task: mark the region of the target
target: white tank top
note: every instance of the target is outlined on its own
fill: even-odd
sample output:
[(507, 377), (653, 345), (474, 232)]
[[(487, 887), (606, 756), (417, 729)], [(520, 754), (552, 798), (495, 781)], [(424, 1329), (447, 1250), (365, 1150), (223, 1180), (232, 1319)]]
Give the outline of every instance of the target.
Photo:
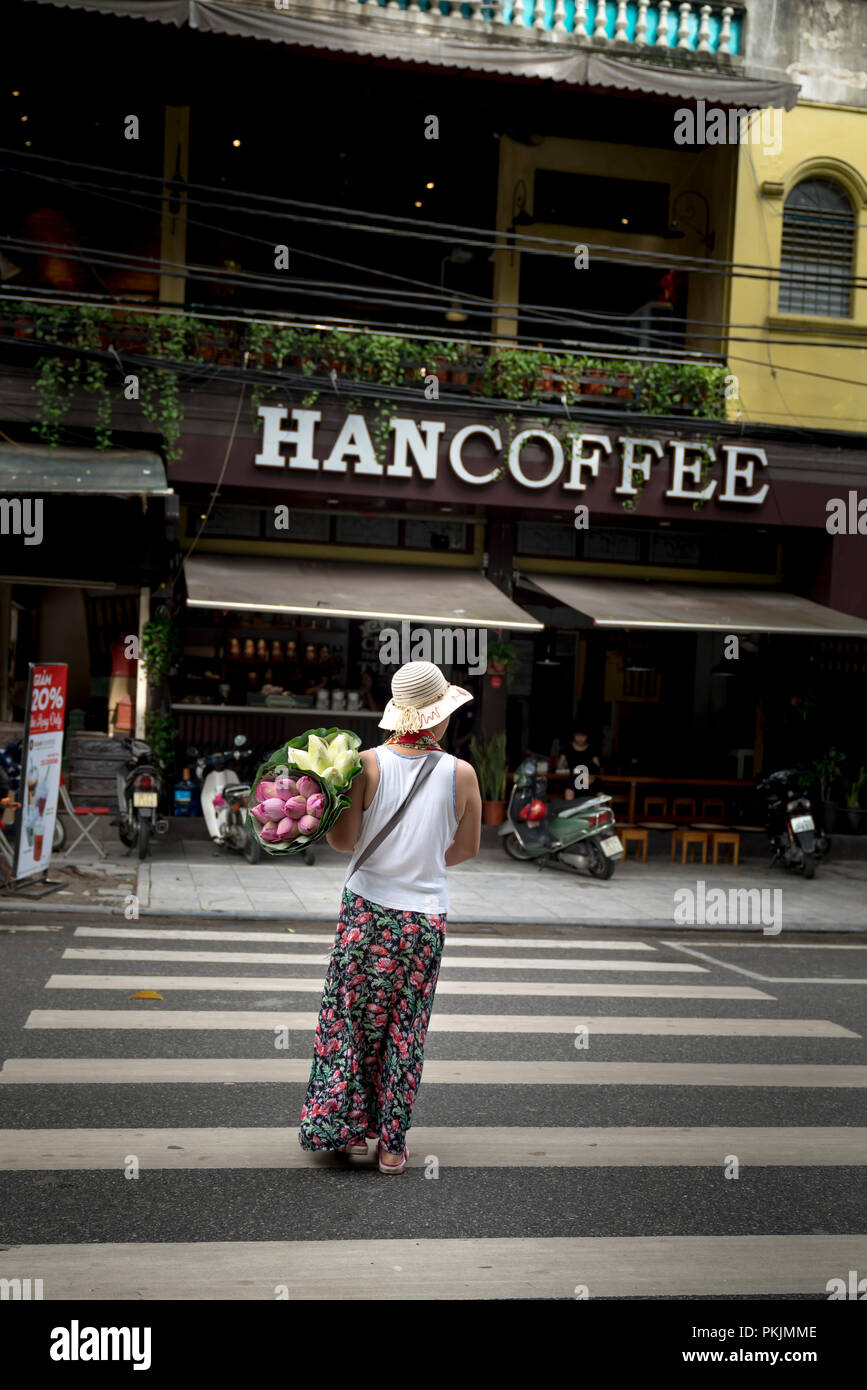
[[(375, 750), (380, 773), (380, 781), (369, 807), (363, 811), (361, 828), (344, 885), (365, 899), (385, 907), (429, 914), (448, 913), (448, 896), (445, 853), (454, 838), (459, 822), (455, 796), (456, 757), (441, 754), (410, 756), (385, 746)], [(356, 872), (353, 867), (362, 850), (394, 814), (406, 796), (428, 756), (434, 756), (437, 764), (394, 828)]]

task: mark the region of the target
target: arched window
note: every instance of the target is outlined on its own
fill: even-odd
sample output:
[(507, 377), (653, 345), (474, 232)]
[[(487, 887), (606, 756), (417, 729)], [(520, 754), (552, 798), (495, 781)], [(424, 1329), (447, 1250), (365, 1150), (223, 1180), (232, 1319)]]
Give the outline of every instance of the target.
[(782, 312), (816, 314), (841, 317), (850, 316), (854, 247), (855, 220), (853, 207), (847, 194), (841, 186), (825, 178), (811, 178), (795, 185), (784, 204), (778, 310)]

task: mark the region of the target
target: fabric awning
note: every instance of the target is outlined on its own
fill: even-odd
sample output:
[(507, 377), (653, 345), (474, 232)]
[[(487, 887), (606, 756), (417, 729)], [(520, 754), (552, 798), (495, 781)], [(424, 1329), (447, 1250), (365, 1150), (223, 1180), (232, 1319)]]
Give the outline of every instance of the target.
[(163, 462), (159, 455), (145, 451), (97, 450), (65, 448), (52, 449), (0, 443), (0, 493), (77, 494), (96, 493), (115, 496), (168, 495), (172, 491), (168, 486)]
[(830, 608), (797, 595), (772, 589), (768, 590), (582, 578), (529, 572), (521, 576), (567, 607), (590, 619), (594, 626), (636, 629), (671, 629), (731, 632), (754, 632), (831, 637), (849, 636), (867, 638), (867, 621)]
[(114, 14), (242, 37), (444, 67), (493, 72), (615, 90), (641, 91), (689, 100), (701, 98), (720, 106), (782, 107), (790, 111), (796, 104), (800, 87), (792, 82), (712, 72), (706, 67), (673, 66), (648, 59), (611, 57), (607, 51), (557, 43), (551, 47), (483, 32), (471, 38), (420, 29), (421, 18), (411, 23), (369, 3), (358, 16), (337, 14), (332, 7), (316, 16), (314, 4), (303, 14), (294, 2), (292, 11), (276, 10), (272, 0), (35, 0), (40, 3)]
[(544, 624), (527, 614), (478, 571), (458, 568), (343, 563), (216, 554), (193, 554), (184, 561), (190, 607), (265, 611), (359, 618), (375, 618), (530, 631), (543, 630)]

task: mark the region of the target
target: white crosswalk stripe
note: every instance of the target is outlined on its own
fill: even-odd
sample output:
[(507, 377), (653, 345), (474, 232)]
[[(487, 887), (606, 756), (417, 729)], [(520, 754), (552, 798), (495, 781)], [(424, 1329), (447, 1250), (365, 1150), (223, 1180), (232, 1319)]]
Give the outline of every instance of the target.
[[(867, 1086), (867, 1066), (822, 1065), (617, 1062), (590, 1062), (577, 1053), (575, 1062), (526, 1062), (470, 1060), (424, 1062), (424, 1084), (521, 1085), (560, 1085), (834, 1087), (860, 1088)], [(311, 1067), (307, 1058), (78, 1058), (8, 1058), (0, 1069), (0, 1084), (246, 1083), (282, 1083), (307, 1081)]]
[[(435, 1153), (442, 1166), (497, 1167), (722, 1166), (725, 1155), (735, 1151), (744, 1165), (804, 1166), (867, 1165), (867, 1128), (849, 1127), (708, 1127), (688, 1129), (637, 1127), (584, 1128), (480, 1127), (465, 1129), (413, 1125), (410, 1166), (423, 1167), (427, 1154)], [(295, 1128), (196, 1128), (192, 1129), (0, 1130), (0, 1171), (121, 1169), (128, 1154), (134, 1153), (143, 1169), (310, 1168), (311, 1156), (300, 1149)], [(321, 1154), (316, 1161), (338, 1163), (335, 1157)]]
[(277, 1289), (286, 1289), (290, 1300), (368, 1300), (374, 1287), (378, 1300), (417, 1297), (435, 1299), (572, 1298), (579, 1283), (594, 1297), (680, 1297), (702, 1295), (822, 1294), (827, 1275), (867, 1267), (867, 1236), (798, 1234), (761, 1236), (411, 1239), (301, 1241), (75, 1244), (17, 1246), (2, 1257), (9, 1277), (27, 1278), (34, 1269), (47, 1269), (45, 1299), (115, 1300), (127, 1289), (139, 1300), (273, 1300)]
[[(511, 1111), (548, 1087), (554, 1125), (413, 1125), (407, 1183), (426, 1178), (432, 1161), (450, 1177), (487, 1169), (490, 1183), (506, 1181), (509, 1169), (522, 1171), (528, 1234), (431, 1238), (431, 1223), (389, 1239), (116, 1241), (15, 1243), (0, 1253), (0, 1278), (15, 1279), (45, 1271), (45, 1299), (269, 1299), (284, 1285), (290, 1298), (367, 1299), (373, 1279), (379, 1298), (573, 1298), (576, 1285), (588, 1285), (591, 1298), (824, 1294), (828, 1277), (867, 1267), (867, 1236), (857, 1234), (534, 1236), (532, 1173), (582, 1171), (680, 1169), (721, 1174), (734, 1154), (744, 1170), (861, 1168), (867, 1164), (867, 1128), (842, 1124), (671, 1124), (671, 1098), (710, 1088), (780, 1096), (867, 1088), (867, 1068), (845, 1059), (861, 1035), (831, 1018), (777, 1017), (776, 997), (751, 984), (703, 983), (726, 975), (713, 966), (663, 958), (659, 942), (517, 938), (493, 934), (450, 938), (436, 994), (447, 1004), (433, 1011), (428, 1035), (449, 1050), (425, 1060), (422, 1094), (430, 1099), (470, 1086), (481, 1100)], [(117, 1092), (125, 1124), (0, 1129), (0, 1173), (65, 1171), (80, 1176), (123, 1171), (129, 1159), (177, 1184), (183, 1172), (287, 1172), (294, 1183), (325, 1181), (329, 1170), (348, 1171), (345, 1157), (301, 1151), (295, 1124), (262, 1127), (221, 1116), (225, 1087), (289, 1085), (287, 1109), (299, 1106), (311, 1064), (302, 1037), (312, 1034), (332, 937), (323, 933), (81, 926), (74, 936), (108, 943), (64, 950), (65, 969), (45, 980), (46, 989), (77, 991), (85, 1008), (31, 1008), (20, 1034), (39, 1055), (8, 1057), (0, 1070), (0, 1086), (25, 1088), (27, 1108), (69, 1087), (64, 1114), (75, 1117), (78, 1097)], [(184, 1113), (177, 1124), (134, 1123), (140, 1105), (162, 1103), (191, 1087), (207, 1096), (208, 1124), (197, 1127)], [(630, 1060), (595, 1060), (571, 1045), (577, 1028), (610, 1041)], [(170, 973), (190, 965), (255, 965), (257, 975)], [(653, 1124), (631, 1123), (631, 1090), (653, 1094)], [(292, 1055), (245, 1055), (247, 1044), (271, 1052), (276, 1029), (293, 1034)], [(586, 1105), (598, 1093), (615, 1123), (579, 1123)], [(144, 990), (169, 995), (169, 1001), (117, 999), (116, 1007), (98, 1008), (99, 994), (128, 995)], [(624, 1001), (621, 1014), (567, 1010), (580, 1000)], [(527, 998), (529, 1011), (485, 1013), (485, 1002)], [(791, 1060), (772, 1063), (760, 1049), (788, 1038)], [(74, 1035), (76, 1043), (49, 1057), (52, 1035)], [(102, 974), (78, 973), (79, 962), (101, 961)], [(611, 972), (612, 981), (575, 979), (581, 973)], [(307, 975), (280, 975), (286, 967), (315, 967)], [(166, 1055), (172, 1044), (204, 1055)], [(446, 1007), (455, 995), (466, 1001), (460, 1014)], [(190, 995), (181, 1009), (170, 1006), (175, 993)], [(547, 1037), (547, 1055), (526, 1050)], [(206, 1055), (235, 1045), (239, 1056)], [(737, 1018), (716, 1011), (740, 1002)], [(154, 1055), (124, 1056), (124, 1045)], [(493, 970), (519, 977), (491, 980)], [(134, 960), (137, 974), (120, 973)]]
[[(721, 986), (613, 983), (589, 982), (585, 983), (454, 980), (445, 979), (437, 983), (437, 997), (448, 995), (488, 996), (609, 997), (636, 998), (769, 1000), (774, 997), (749, 986), (725, 985)], [(188, 976), (161, 974), (125, 975), (55, 974), (48, 979), (47, 988), (59, 989), (139, 991), (145, 989), (164, 991), (252, 992), (265, 995), (282, 992), (322, 994), (322, 979), (318, 977), (246, 976)]]
[[(72, 934), (77, 937), (136, 940), (232, 941), (292, 944), (315, 944), (331, 949), (333, 934), (292, 931), (261, 931), (252, 929), (245, 931), (167, 928), (123, 928), (77, 927)], [(447, 938), (448, 950), (465, 946), (475, 949), (489, 947), (497, 949), (502, 947), (532, 949), (656, 952), (657, 948), (651, 943), (620, 939), (584, 939), (487, 936), (482, 934), (463, 936), (449, 932)]]
[[(579, 1025), (598, 1035), (637, 1034), (667, 1036), (766, 1037), (858, 1037), (857, 1033), (828, 1020), (748, 1018), (713, 1018), (593, 1015), (463, 1014), (434, 1011), (429, 1022), (428, 1034), (447, 1032), (524, 1034), (573, 1034)], [(237, 1031), (272, 1031), (277, 1028), (313, 1034), (318, 1016), (313, 1012), (251, 1010), (168, 1010), (133, 1012), (122, 1010), (32, 1010), (23, 1026), (30, 1029), (81, 1029)]]

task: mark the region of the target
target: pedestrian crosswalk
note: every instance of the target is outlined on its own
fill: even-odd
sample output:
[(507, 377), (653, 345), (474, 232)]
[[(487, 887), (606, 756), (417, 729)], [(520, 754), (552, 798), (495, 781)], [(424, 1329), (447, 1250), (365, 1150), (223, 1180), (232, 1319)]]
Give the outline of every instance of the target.
[[(686, 962), (662, 942), (473, 934), (449, 936), (431, 1021), (407, 1175), (380, 1189), (371, 1210), (369, 1182), (382, 1183), (373, 1163), (304, 1152), (297, 1142), (297, 1119), (310, 1068), (315, 1012), (332, 938), (328, 933), (224, 929), (79, 926), (43, 989), (61, 993), (61, 1007), (28, 1007), (18, 1049), (0, 1068), (0, 1114), (27, 1120), (0, 1129), (0, 1178), (27, 1183), (38, 1173), (68, 1173), (94, 1228), (39, 1186), (26, 1222), (0, 1253), (0, 1278), (42, 1277), (45, 1299), (366, 1299), (372, 1277), (383, 1298), (571, 1298), (585, 1285), (591, 1297), (825, 1296), (827, 1279), (867, 1265), (867, 1233), (791, 1206), (792, 1181), (827, 1192), (867, 1164), (867, 1131), (846, 1104), (867, 1087), (858, 1031), (832, 1017), (807, 1017), (763, 988), (730, 983), (722, 969)], [(106, 1173), (123, 1177), (133, 1159), (139, 1178), (101, 1210)], [(232, 1187), (223, 1191), (219, 1240), (213, 1239), (214, 1185), (234, 1174)], [(144, 1241), (138, 1206), (149, 1201), (160, 1235)], [(207, 1192), (187, 1185), (200, 1173), (208, 1176)], [(168, 997), (144, 1000), (122, 998), (144, 990)]]

